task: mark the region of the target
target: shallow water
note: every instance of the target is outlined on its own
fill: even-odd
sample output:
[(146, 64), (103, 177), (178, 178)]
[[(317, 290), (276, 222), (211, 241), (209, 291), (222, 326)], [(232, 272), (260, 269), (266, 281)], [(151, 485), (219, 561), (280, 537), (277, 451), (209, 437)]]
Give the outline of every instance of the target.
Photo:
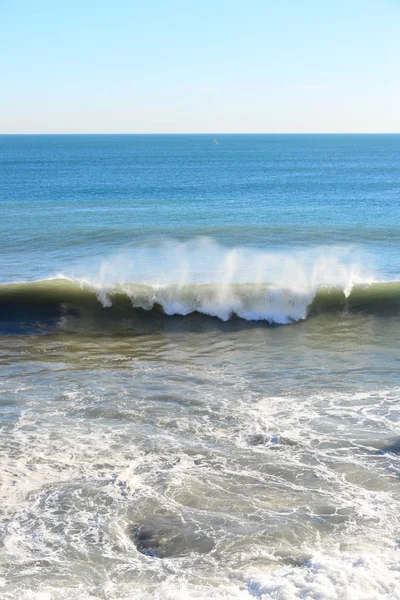
[(2, 495), (1, 566), (4, 597), (67, 598), (73, 594), (83, 598), (220, 597), (296, 598), (308, 593), (309, 598), (398, 598), (399, 458), (399, 318), (349, 316), (340, 318), (324, 315), (297, 325), (273, 328), (263, 326), (220, 331), (218, 326), (205, 331), (169, 329), (151, 335), (102, 337), (59, 334), (3, 337), (1, 344), (2, 375), (1, 398), (2, 447), (0, 476)]

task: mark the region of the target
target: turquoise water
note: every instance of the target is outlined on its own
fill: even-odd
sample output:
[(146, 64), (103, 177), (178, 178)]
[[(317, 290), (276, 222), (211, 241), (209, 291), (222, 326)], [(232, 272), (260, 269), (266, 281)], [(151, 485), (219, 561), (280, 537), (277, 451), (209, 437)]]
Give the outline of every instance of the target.
[(400, 515), (399, 475), (400, 219), (400, 135), (220, 135), (216, 146), (211, 135), (0, 136), (0, 596), (6, 600), (131, 599), (387, 600), (400, 599), (399, 547)]

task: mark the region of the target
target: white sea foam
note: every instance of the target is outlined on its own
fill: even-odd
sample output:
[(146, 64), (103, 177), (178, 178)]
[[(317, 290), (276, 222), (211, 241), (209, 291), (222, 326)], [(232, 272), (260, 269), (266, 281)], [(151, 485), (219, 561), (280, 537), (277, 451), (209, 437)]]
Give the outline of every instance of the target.
[(362, 268), (360, 256), (351, 248), (324, 248), (292, 253), (275, 253), (248, 248), (226, 248), (209, 239), (197, 239), (186, 243), (166, 242), (154, 247), (144, 247), (116, 255), (106, 260), (102, 260), (98, 269), (87, 273), (87, 268), (58, 275), (94, 289), (104, 307), (112, 306), (112, 293), (118, 291), (129, 296), (134, 306), (149, 309), (155, 304), (160, 305), (165, 313), (184, 315), (196, 311), (226, 320), (233, 314), (247, 320), (264, 320), (281, 324), (302, 319), (306, 316), (308, 307), (318, 290), (338, 288), (348, 297), (355, 283), (372, 283), (373, 277)]
[[(395, 433), (396, 426), (386, 418), (398, 404), (399, 388), (376, 389), (366, 392), (301, 394), (261, 397), (249, 388), (248, 381), (238, 374), (233, 382), (231, 373), (219, 368), (196, 368), (194, 375), (202, 380), (202, 386), (191, 386), (190, 401), (184, 408), (153, 396), (154, 390), (185, 397), (185, 390), (176, 390), (177, 381), (188, 374), (178, 366), (169, 366), (158, 389), (159, 367), (135, 365), (134, 375), (109, 372), (101, 382), (78, 379), (55, 398), (51, 378), (37, 387), (14, 387), (12, 379), (3, 386), (15, 390), (27, 401), (45, 402), (46, 411), (35, 418), (23, 411), (9, 434), (13, 456), (4, 453), (1, 460), (2, 504), (8, 513), (0, 554), (6, 576), (0, 594), (3, 599), (50, 600), (105, 598), (112, 600), (232, 599), (249, 600), (398, 600), (400, 587), (396, 538), (398, 521), (397, 482), (388, 472), (383, 478), (375, 455), (360, 446), (366, 425), (373, 439), (381, 426), (386, 437)], [(160, 560), (139, 553), (130, 534), (131, 525), (147, 519), (151, 522), (155, 515), (179, 516), (187, 532), (212, 532), (218, 541), (215, 554), (196, 553), (196, 544), (182, 555)], [(271, 534), (257, 537), (267, 528)], [(140, 396), (147, 389), (148, 399)]]
[[(24, 590), (19, 587), (18, 596), (19, 600), (69, 600), (72, 596), (78, 600), (90, 600), (94, 598), (106, 598), (112, 600), (211, 600), (304, 600), (400, 600), (400, 592), (398, 571), (394, 550), (389, 563), (371, 552), (367, 552), (356, 555), (335, 556), (317, 553), (302, 566), (272, 569), (269, 573), (250, 574), (247, 578), (236, 577), (232, 572), (230, 577), (222, 577), (209, 585), (190, 583), (172, 571), (168, 579), (157, 586), (136, 584), (133, 590), (131, 585), (108, 582), (90, 589), (83, 585), (69, 586), (63, 589), (52, 586), (40, 591), (36, 590)], [(15, 600), (17, 596), (13, 593), (3, 589), (3, 600)]]

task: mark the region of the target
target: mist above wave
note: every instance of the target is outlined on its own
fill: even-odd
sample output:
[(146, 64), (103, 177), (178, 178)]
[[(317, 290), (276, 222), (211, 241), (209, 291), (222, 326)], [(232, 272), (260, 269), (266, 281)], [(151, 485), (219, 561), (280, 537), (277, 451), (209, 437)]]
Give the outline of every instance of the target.
[(224, 247), (210, 238), (196, 238), (187, 242), (171, 240), (160, 241), (158, 245), (146, 246), (123, 250), (89, 265), (84, 262), (72, 271), (67, 270), (60, 276), (85, 280), (100, 287), (114, 287), (128, 282), (143, 283), (159, 286), (172, 284), (177, 285), (209, 283), (209, 284), (228, 285), (235, 283), (271, 284), (281, 287), (302, 290), (316, 289), (323, 286), (345, 289), (355, 282), (372, 281), (371, 273), (365, 270), (365, 257), (358, 251), (351, 247), (336, 246), (332, 247), (325, 246), (299, 251), (275, 252), (248, 247)]
[(60, 279), (66, 277), (95, 290), (100, 301), (106, 308), (112, 305), (112, 296), (117, 290), (130, 297), (133, 306), (146, 309), (159, 305), (165, 313), (185, 315), (196, 311), (226, 320), (234, 314), (247, 320), (265, 320), (276, 323), (285, 323), (305, 318), (309, 305), (320, 288), (341, 289), (348, 296), (354, 284), (374, 281), (361, 267), (361, 258), (351, 247), (321, 247), (305, 251), (285, 252), (272, 252), (246, 247), (227, 248), (208, 238), (198, 238), (188, 242), (162, 241), (157, 245), (142, 247), (124, 251), (102, 260), (96, 266), (89, 269), (83, 265), (81, 269), (59, 275)]

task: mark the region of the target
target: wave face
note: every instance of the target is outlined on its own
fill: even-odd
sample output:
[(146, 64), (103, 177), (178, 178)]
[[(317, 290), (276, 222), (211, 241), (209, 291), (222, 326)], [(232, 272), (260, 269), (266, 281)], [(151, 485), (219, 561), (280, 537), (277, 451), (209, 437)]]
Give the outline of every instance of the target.
[(171, 316), (176, 315), (186, 316), (195, 313), (217, 318), (223, 321), (238, 318), (248, 321), (264, 321), (270, 324), (288, 324), (324, 313), (360, 312), (385, 315), (400, 312), (400, 282), (384, 282), (353, 286), (351, 291), (335, 288), (322, 287), (314, 292), (302, 292), (266, 284), (232, 284), (228, 286), (211, 284), (202, 284), (157, 286), (131, 283), (123, 286), (106, 289), (62, 278), (28, 283), (0, 285), (0, 320), (28, 319), (56, 319), (70, 316), (74, 317), (87, 316), (121, 319), (146, 311), (150, 314)]
[(200, 239), (188, 243), (168, 242), (152, 248), (142, 248), (112, 258), (91, 269), (87, 267), (79, 272), (58, 275), (50, 279), (0, 285), (0, 319), (4, 321), (16, 320), (48, 320), (73, 317), (119, 320), (146, 313), (148, 319), (155, 315), (174, 316), (201, 315), (225, 321), (236, 319), (282, 325), (299, 321), (325, 312), (361, 312), (385, 314), (394, 313), (400, 310), (400, 282), (376, 282), (358, 267), (349, 251), (335, 249), (289, 254), (268, 253), (248, 248), (227, 249), (210, 240)]

